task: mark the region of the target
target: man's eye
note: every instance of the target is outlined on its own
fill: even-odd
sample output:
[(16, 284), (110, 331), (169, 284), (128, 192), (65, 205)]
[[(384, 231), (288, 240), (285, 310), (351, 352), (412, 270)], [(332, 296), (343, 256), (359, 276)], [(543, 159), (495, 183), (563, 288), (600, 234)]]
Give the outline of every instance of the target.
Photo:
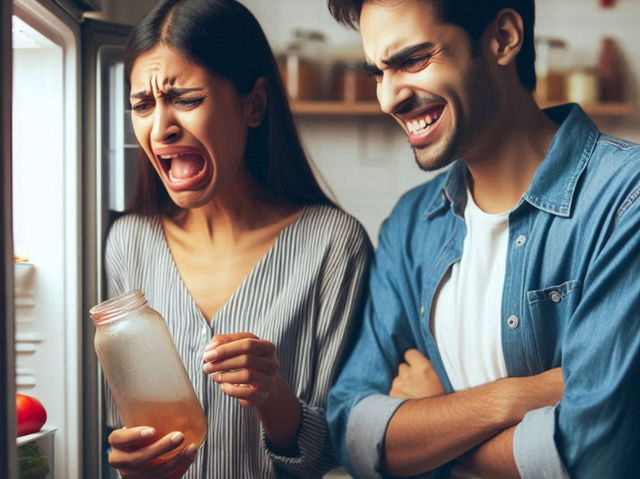
[(373, 78), (376, 83), (382, 83), (383, 77), (383, 73), (381, 72), (377, 73), (372, 73), (371, 72), (370, 77)]
[(424, 55), (407, 59), (402, 65), (403, 70), (412, 73), (417, 72), (421, 70), (426, 67), (429, 62), (431, 55)]

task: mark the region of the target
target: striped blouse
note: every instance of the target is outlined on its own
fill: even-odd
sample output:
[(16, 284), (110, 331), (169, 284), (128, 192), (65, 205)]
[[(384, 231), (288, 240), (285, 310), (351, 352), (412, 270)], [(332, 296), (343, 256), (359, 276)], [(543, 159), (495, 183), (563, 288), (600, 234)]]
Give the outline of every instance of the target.
[[(336, 208), (325, 206), (308, 206), (298, 220), (282, 229), (271, 248), (255, 266), (230, 298), (208, 323), (184, 285), (169, 250), (159, 218), (128, 215), (117, 220), (111, 229), (107, 242), (105, 263), (110, 297), (135, 289), (143, 290), (150, 306), (159, 312), (165, 319), (208, 420), (208, 434), (185, 478), (226, 478), (319, 477), (336, 464), (336, 458), (329, 436), (324, 415), (327, 393), (336, 373), (361, 302), (361, 292), (371, 254), (371, 245), (363, 228), (354, 218)], [(271, 450), (254, 408), (240, 406), (237, 399), (226, 396), (202, 370), (202, 352), (213, 334), (249, 331), (276, 344), (281, 374), (300, 400), (302, 407), (302, 421), (297, 440), (299, 454), (295, 457), (281, 456)], [(111, 395), (107, 393), (107, 424), (118, 427), (119, 419)]]

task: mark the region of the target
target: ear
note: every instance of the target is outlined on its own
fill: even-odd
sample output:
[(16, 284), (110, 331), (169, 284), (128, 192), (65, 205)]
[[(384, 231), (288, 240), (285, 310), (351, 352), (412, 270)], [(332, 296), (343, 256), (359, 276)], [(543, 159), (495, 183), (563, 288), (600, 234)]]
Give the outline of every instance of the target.
[(510, 8), (506, 8), (498, 12), (489, 31), (491, 36), (489, 40), (489, 48), (498, 65), (502, 66), (506, 66), (513, 63), (517, 55), (521, 50), (524, 37), (524, 26), (522, 18), (516, 11)]
[(268, 100), (267, 87), (267, 80), (263, 77), (259, 77), (256, 81), (252, 90), (244, 99), (244, 110), (245, 118), (249, 127), (256, 127), (260, 125), (265, 114)]

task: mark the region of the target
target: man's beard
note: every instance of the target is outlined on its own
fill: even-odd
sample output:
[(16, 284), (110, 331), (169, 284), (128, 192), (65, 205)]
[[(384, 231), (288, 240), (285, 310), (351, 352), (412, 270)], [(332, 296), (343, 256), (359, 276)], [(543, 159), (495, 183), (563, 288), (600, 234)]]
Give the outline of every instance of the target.
[[(434, 171), (445, 167), (449, 165), (459, 157), (459, 153), (456, 148), (460, 143), (460, 130), (457, 128), (454, 134), (449, 140), (444, 141), (442, 146), (437, 146), (413, 147), (413, 151), (416, 164), (422, 171)], [(435, 150), (437, 148), (442, 151)]]
[[(464, 155), (482, 135), (495, 117), (499, 108), (499, 102), (496, 84), (482, 59), (479, 56), (465, 76), (464, 91), (474, 93), (469, 96), (469, 105), (467, 105), (467, 121), (458, 118), (453, 132), (446, 138), (441, 138), (440, 144), (412, 148), (417, 166), (424, 171), (434, 171), (446, 167)], [(448, 108), (452, 107), (452, 103), (448, 103)], [(423, 102), (417, 98), (416, 102)], [(457, 111), (462, 112), (461, 107)]]

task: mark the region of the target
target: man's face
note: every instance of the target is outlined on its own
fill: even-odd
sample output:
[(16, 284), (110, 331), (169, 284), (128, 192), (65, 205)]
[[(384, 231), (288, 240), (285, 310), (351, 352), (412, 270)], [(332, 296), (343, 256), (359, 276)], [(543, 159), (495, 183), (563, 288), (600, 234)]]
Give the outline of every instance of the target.
[(429, 1), (419, 0), (380, 1), (369, 0), (363, 5), (360, 18), (360, 29), (367, 63), (377, 82), (377, 95), (383, 111), (392, 115), (404, 129), (413, 148), (418, 165), (425, 170), (434, 170), (445, 166), (468, 152), (486, 133), (496, 116), (499, 106), (496, 81), (482, 55), (472, 56), (470, 40), (465, 31), (458, 26), (441, 22)]

